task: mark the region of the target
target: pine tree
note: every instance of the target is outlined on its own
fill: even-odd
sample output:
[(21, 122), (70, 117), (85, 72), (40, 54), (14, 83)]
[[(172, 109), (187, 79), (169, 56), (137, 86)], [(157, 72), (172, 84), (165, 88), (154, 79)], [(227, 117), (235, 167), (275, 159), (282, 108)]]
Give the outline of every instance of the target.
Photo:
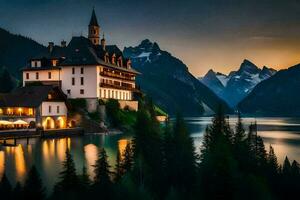
[(176, 169), (172, 169), (175, 173), (173, 174), (175, 181), (173, 186), (174, 186), (181, 191), (187, 192), (192, 190), (195, 184), (196, 170), (196, 158), (194, 144), (192, 139), (190, 136), (183, 118), (178, 114), (175, 122), (173, 131), (174, 141), (174, 146), (176, 151), (176, 155), (174, 155), (175, 161), (174, 166), (168, 166)]
[(78, 194), (79, 190), (78, 190), (80, 185), (79, 183), (79, 179), (76, 173), (75, 165), (71, 154), (70, 153), (68, 149), (67, 149), (65, 155), (66, 153), (66, 157), (63, 163), (63, 168), (61, 172), (59, 174), (59, 180), (54, 187), (54, 191), (53, 196), (54, 199), (59, 199), (72, 198), (77, 199), (79, 198)]
[(26, 180), (24, 186), (23, 190), (23, 194), (25, 199), (40, 200), (44, 199), (46, 195), (45, 194), (45, 189), (43, 186), (42, 181), (38, 172), (34, 165), (32, 167), (29, 172)]
[(236, 146), (240, 145), (244, 140), (246, 136), (245, 133), (245, 131), (243, 127), (242, 121), (240, 113), (238, 115), (238, 121), (237, 121), (235, 134), (233, 140), (233, 144)]
[(268, 172), (271, 173), (272, 176), (276, 176), (278, 172), (279, 167), (278, 165), (277, 158), (274, 151), (273, 147), (270, 144), (269, 151), (267, 158), (268, 168)]
[(164, 174), (161, 174), (163, 159), (163, 154), (162, 150), (163, 144), (162, 138), (161, 129), (157, 120), (153, 118), (148, 110), (141, 108), (137, 114), (137, 118), (136, 123), (134, 128), (135, 132), (134, 141), (133, 139), (134, 159), (133, 176), (138, 186), (142, 187), (146, 186), (152, 193), (160, 197), (164, 191), (160, 189), (164, 186)]
[(215, 116), (212, 121), (212, 125), (208, 126), (205, 133), (201, 150), (200, 175), (200, 182), (201, 194), (204, 198), (213, 199), (217, 199), (221, 197), (225, 199), (232, 199), (235, 185), (234, 184), (236, 174), (238, 173), (237, 164), (232, 151), (233, 150), (231, 133), (233, 132), (230, 128), (228, 121), (220, 109)]
[(4, 173), (1, 180), (0, 185), (0, 198), (2, 199), (6, 199), (8, 200), (12, 198), (12, 188), (10, 183), (5, 173)]
[(115, 182), (117, 182), (122, 178), (123, 174), (122, 165), (122, 161), (121, 154), (119, 149), (117, 149), (117, 156), (116, 160), (115, 173), (114, 172), (115, 176), (114, 178)]
[(126, 145), (125, 150), (123, 153), (123, 157), (124, 159), (121, 165), (123, 175), (128, 172), (131, 171), (133, 164), (133, 151), (131, 147), (131, 143), (129, 141)]
[(299, 178), (300, 174), (300, 173), (299, 163), (298, 162), (294, 160), (292, 163), (291, 168), (291, 173), (293, 177), (298, 178)]
[(283, 164), (282, 171), (283, 175), (287, 177), (289, 177), (291, 174), (291, 165), (289, 160), (287, 156), (286, 157)]
[(94, 194), (99, 193), (100, 196), (104, 199), (108, 199), (112, 198), (112, 187), (113, 185), (111, 180), (111, 176), (112, 172), (110, 171), (110, 167), (111, 167), (108, 162), (108, 157), (104, 148), (102, 148), (99, 153), (98, 158), (94, 167), (95, 167), (94, 172), (95, 172), (94, 185)]
[(82, 173), (79, 177), (80, 183), (80, 187), (83, 193), (87, 193), (90, 189), (92, 183), (88, 174), (87, 171), (86, 167), (84, 166), (82, 169)]

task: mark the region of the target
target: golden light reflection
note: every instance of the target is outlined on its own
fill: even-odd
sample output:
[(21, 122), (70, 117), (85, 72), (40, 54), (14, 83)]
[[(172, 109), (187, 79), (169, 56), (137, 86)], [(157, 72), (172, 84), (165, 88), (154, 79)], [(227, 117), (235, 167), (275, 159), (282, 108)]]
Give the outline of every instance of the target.
[(98, 156), (98, 147), (96, 145), (92, 144), (87, 144), (89, 145), (84, 146), (84, 150), (86, 163), (86, 166), (88, 174), (92, 177), (90, 178), (94, 178), (94, 171), (93, 164), (94, 166)]
[(121, 159), (123, 159), (123, 154), (125, 150), (127, 145), (129, 142), (130, 141), (126, 139), (122, 139), (118, 141), (118, 149), (121, 155)]
[(42, 144), (42, 148), (43, 160), (44, 160), (48, 163), (50, 161), (49, 148), (48, 141), (44, 140)]
[(16, 175), (18, 180), (22, 179), (25, 175), (26, 171), (26, 166), (24, 154), (23, 148), (21, 144), (18, 145), (18, 146), (14, 148), (15, 150), (15, 157), (16, 171)]
[(1, 178), (3, 174), (5, 169), (5, 155), (4, 151), (0, 151), (0, 176)]
[(71, 139), (69, 138), (67, 138), (67, 142), (68, 150), (72, 149), (71, 148)]
[(49, 143), (49, 155), (51, 159), (54, 158), (55, 154), (55, 141), (53, 138), (50, 142), (49, 140), (50, 145)]
[(65, 138), (61, 138), (63, 139), (59, 139), (57, 143), (57, 147), (56, 147), (58, 159), (62, 162), (65, 158), (65, 154), (67, 146), (67, 139)]

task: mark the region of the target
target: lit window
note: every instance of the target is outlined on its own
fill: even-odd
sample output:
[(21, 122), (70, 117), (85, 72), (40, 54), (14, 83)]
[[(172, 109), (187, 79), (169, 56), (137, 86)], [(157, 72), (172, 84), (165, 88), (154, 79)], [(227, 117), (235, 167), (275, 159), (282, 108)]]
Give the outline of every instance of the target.
[(28, 110), (28, 115), (33, 115), (33, 110), (34, 109), (30, 108)]
[(50, 94), (48, 94), (48, 99), (52, 99), (52, 95)]
[(0, 115), (4, 114), (3, 113), (3, 111), (0, 107)]

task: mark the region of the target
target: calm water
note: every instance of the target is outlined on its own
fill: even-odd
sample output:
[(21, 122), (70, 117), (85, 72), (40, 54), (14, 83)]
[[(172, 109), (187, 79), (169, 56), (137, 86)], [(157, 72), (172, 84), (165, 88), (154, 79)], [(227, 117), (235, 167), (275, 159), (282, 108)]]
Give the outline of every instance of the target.
[[(55, 139), (30, 139), (28, 145), (26, 140), (18, 140), (16, 147), (0, 147), (0, 176), (5, 171), (10, 180), (14, 183), (17, 181), (23, 182), (26, 174), (32, 164), (36, 165), (49, 192), (53, 185), (57, 180), (58, 175), (61, 168), (61, 164), (65, 157), (65, 152), (68, 147), (73, 156), (78, 172), (81, 172), (83, 166), (86, 166), (89, 174), (93, 178), (93, 166), (97, 157), (98, 147), (104, 147), (109, 157), (110, 164), (114, 167), (117, 149), (123, 151), (131, 136), (124, 134), (109, 136), (105, 136), (94, 134), (90, 134), (82, 137), (63, 138)], [(285, 155), (288, 155), (290, 159), (295, 159), (300, 161), (300, 119), (290, 118), (244, 118), (245, 129), (252, 122), (257, 121), (259, 133), (264, 139), (267, 148), (270, 143), (273, 146), (280, 162), (284, 159)], [(207, 125), (211, 123), (211, 118), (205, 117), (200, 118), (186, 118), (188, 126), (195, 143), (198, 152), (201, 145), (202, 136)], [(231, 118), (230, 124), (234, 125), (236, 122), (236, 118)]]

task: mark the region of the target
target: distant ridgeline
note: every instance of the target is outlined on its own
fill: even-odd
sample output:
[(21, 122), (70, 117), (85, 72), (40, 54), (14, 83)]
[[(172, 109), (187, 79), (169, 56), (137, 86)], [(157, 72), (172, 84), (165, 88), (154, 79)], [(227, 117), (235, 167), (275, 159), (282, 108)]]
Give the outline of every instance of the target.
[(0, 28), (0, 66), (2, 67), (6, 67), (11, 74), (16, 77), (19, 78), (21, 77), (21, 72), (18, 70), (25, 66), (29, 59), (38, 54), (39, 53), (48, 51), (46, 47), (40, 44), (29, 38), (19, 35), (12, 34), (5, 30)]
[(218, 72), (214, 72), (212, 69), (208, 71), (206, 75), (198, 79), (216, 93), (220, 97), (226, 101), (230, 106), (234, 107), (251, 92), (254, 87), (261, 82), (269, 78), (275, 74), (276, 70), (269, 68), (265, 66), (261, 69), (254, 64), (248, 60), (244, 60), (240, 67), (237, 71), (233, 71), (226, 75)]
[(245, 99), (240, 102), (238, 106), (240, 110), (244, 113), (256, 115), (267, 115), (296, 116), (300, 116), (300, 78), (300, 64), (294, 66), (287, 69), (278, 71), (276, 74), (267, 80), (262, 82), (255, 87), (252, 91)]
[(218, 109), (219, 106), (222, 106), (226, 112), (230, 112), (230, 108), (226, 103), (203, 84), (196, 79), (188, 70), (187, 66), (180, 60), (173, 56), (168, 52), (160, 49), (159, 45), (148, 40), (144, 40), (138, 46), (125, 48), (123, 53), (125, 57), (129, 57), (132, 61), (132, 65), (143, 75), (137, 77), (137, 82), (141, 87), (142, 90), (148, 95), (153, 98), (154, 102), (157, 104), (171, 115), (173, 115), (179, 112), (186, 116), (192, 116), (207, 115), (211, 114)]

